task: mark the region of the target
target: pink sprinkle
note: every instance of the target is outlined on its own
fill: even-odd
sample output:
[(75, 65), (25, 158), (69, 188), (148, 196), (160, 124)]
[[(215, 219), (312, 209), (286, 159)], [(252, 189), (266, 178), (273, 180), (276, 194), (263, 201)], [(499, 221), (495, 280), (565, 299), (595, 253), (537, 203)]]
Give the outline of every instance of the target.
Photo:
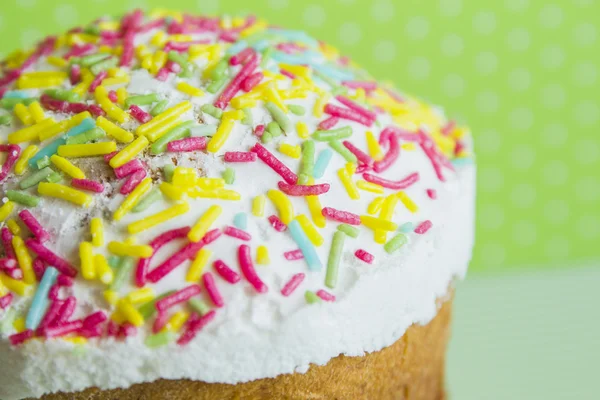
[(405, 178), (399, 181), (391, 181), (378, 176), (367, 173), (363, 173), (363, 178), (367, 181), (390, 189), (397, 190), (402, 190), (407, 188), (411, 186), (415, 183), (419, 181), (419, 174), (420, 173), (416, 172), (411, 174)]
[(284, 69), (280, 69), (280, 73), (285, 76), (293, 80), (294, 79), (296, 79), (296, 76), (292, 73)]
[(7, 177), (9, 172), (18, 159), (21, 152), (20, 146), (16, 145), (12, 145), (0, 144), (0, 152), (6, 152), (7, 156), (3, 165), (0, 171), (0, 183)]
[(168, 322), (169, 318), (169, 315), (165, 312), (159, 312), (153, 324), (153, 328), (152, 329), (153, 333), (158, 333), (165, 327)]
[(119, 331), (119, 327), (115, 321), (111, 320), (110, 319), (107, 325), (107, 335), (111, 337), (113, 337), (117, 336)]
[[(1, 270), (7, 275), (13, 279), (20, 280), (23, 278), (23, 273), (21, 269), (20, 268), (12, 267), (0, 267), (0, 271)], [(14, 261), (11, 259), (7, 259), (12, 261)]]
[(213, 320), (216, 314), (216, 310), (212, 310), (203, 316), (198, 319), (194, 319), (188, 322), (185, 332), (182, 335), (178, 340), (177, 343), (182, 346), (188, 343), (195, 338), (195, 337), (209, 322)]
[(0, 231), (0, 238), (2, 242), (4, 250), (5, 250), (5, 254), (7, 258), (16, 259), (12, 246), (12, 240), (13, 236), (9, 229), (5, 226)]
[(87, 110), (95, 117), (106, 116), (106, 113), (102, 108), (95, 104), (90, 104), (92, 105), (87, 106)]
[(303, 259), (304, 257), (301, 250), (299, 249), (291, 251), (285, 252), (284, 253), (284, 257), (289, 261), (293, 261)]
[(76, 320), (69, 322), (63, 322), (53, 327), (48, 327), (44, 329), (43, 334), (46, 338), (61, 337), (80, 330), (83, 326), (83, 322), (80, 320)]
[(119, 330), (118, 336), (125, 337), (132, 337), (136, 335), (137, 333), (137, 327), (132, 324), (129, 322), (124, 322), (126, 323), (122, 324)]
[(29, 210), (23, 210), (18, 214), (22, 221), (38, 240), (42, 243), (50, 239), (50, 234), (46, 231), (32, 214)]
[(294, 185), (297, 183), (298, 179), (297, 175), (293, 172), (271, 153), (263, 146), (257, 142), (252, 149), (252, 151), (257, 153), (258, 157), (266, 164), (270, 167), (284, 179), (288, 184)]
[(339, 102), (343, 104), (350, 109), (360, 114), (366, 118), (370, 120), (375, 121), (377, 117), (376, 114), (359, 105), (346, 97), (339, 95), (335, 97)]
[(227, 31), (223, 31), (219, 36), (219, 40), (224, 41), (228, 43), (233, 43), (237, 41), (237, 35), (233, 32)]
[(424, 234), (432, 227), (432, 223), (430, 220), (426, 220), (420, 224), (415, 228), (414, 232), (418, 234)]
[(125, 177), (128, 176), (136, 171), (145, 168), (139, 159), (134, 159), (119, 167), (114, 169), (114, 174), (115, 172), (116, 177), (120, 179)]
[(389, 135), (389, 149), (382, 160), (378, 161), (373, 164), (373, 169), (378, 173), (382, 172), (386, 170), (395, 162), (398, 157), (400, 153), (400, 148), (397, 137), (394, 135)]
[(251, 75), (258, 66), (260, 62), (258, 55), (253, 51), (251, 56), (247, 63), (241, 69), (236, 76), (228, 85), (223, 91), (219, 97), (214, 104), (217, 108), (225, 109), (231, 100), (237, 93), (240, 90), (241, 84), (247, 77)]
[(77, 64), (73, 64), (70, 69), (70, 75), (69, 73), (70, 80), (71, 85), (75, 85), (80, 82), (81, 78), (81, 67)]
[(332, 116), (324, 120), (318, 125), (318, 129), (321, 130), (329, 130), (331, 129), (339, 123), (340, 120), (341, 119), (335, 116)]
[(374, 161), (370, 156), (359, 149), (350, 142), (346, 140), (347, 141), (343, 141), (343, 145), (352, 153), (354, 154), (361, 163), (366, 165), (368, 166), (372, 166), (374, 162)]
[(59, 287), (71, 287), (73, 284), (74, 283), (73, 278), (70, 277), (65, 275), (59, 275), (56, 282)]
[(162, 67), (158, 72), (156, 76), (156, 79), (160, 81), (165, 82), (168, 78), (170, 71), (166, 67)]
[(0, 269), (11, 269), (17, 267), (17, 262), (15, 259), (11, 258), (0, 258)]
[(255, 289), (259, 293), (265, 293), (269, 290), (267, 287), (257, 275), (252, 262), (251, 251), (249, 245), (240, 245), (238, 249), (238, 258), (241, 268), (241, 270), (246, 279)]
[(52, 325), (52, 324), (59, 314), (61, 308), (65, 301), (56, 300), (52, 300), (52, 301), (45, 315), (37, 329), (38, 334), (41, 334), (45, 328)]
[(330, 184), (325, 183), (321, 184), (311, 185), (290, 185), (284, 182), (278, 181), (278, 186), (281, 191), (290, 196), (317, 196), (328, 192), (330, 188)]
[(52, 322), (50, 326), (58, 325), (67, 321), (74, 313), (77, 302), (76, 298), (73, 296), (69, 296), (64, 302), (58, 313), (56, 319)]
[(234, 271), (230, 268), (221, 260), (217, 260), (212, 264), (218, 274), (229, 283), (234, 284), (240, 281), (240, 276)]
[(57, 112), (68, 113), (69, 106), (69, 102), (54, 99), (45, 93), (40, 96), (40, 102), (43, 107), (48, 110)]
[(205, 137), (190, 137), (183, 139), (172, 141), (167, 144), (167, 150), (170, 152), (188, 152), (206, 149), (207, 143)]
[(138, 106), (134, 104), (130, 106), (129, 110), (131, 115), (139, 122), (143, 124), (144, 124), (148, 122), (152, 119), (152, 116), (148, 113), (143, 110)]
[(429, 198), (433, 200), (437, 199), (437, 193), (435, 189), (427, 189), (426, 192)]
[(139, 33), (143, 33), (147, 32), (156, 28), (158, 28), (165, 24), (165, 20), (166, 19), (162, 18), (161, 19), (157, 19), (149, 22), (144, 25), (140, 26), (137, 31)]
[(226, 152), (224, 155), (224, 161), (227, 162), (235, 163), (252, 162), (256, 161), (257, 157), (257, 154), (253, 152)]
[(131, 193), (146, 176), (147, 174), (144, 169), (140, 169), (131, 174), (123, 185), (120, 189), (120, 193), (124, 195)]
[(130, 66), (132, 59), (133, 61), (134, 49), (134, 34), (132, 31), (128, 31), (125, 36), (123, 42), (123, 50), (121, 55), (120, 64), (121, 67), (125, 66), (126, 67)]
[(161, 313), (163, 313), (167, 310), (176, 305), (188, 301), (192, 297), (200, 293), (201, 289), (199, 285), (193, 284), (170, 295), (156, 302), (155, 305), (156, 309)]
[[(42, 278), (45, 272), (46, 268), (46, 266), (44, 262), (38, 257), (37, 257), (33, 260), (32, 267), (32, 268), (36, 276), (36, 280), (39, 282)], [(65, 275), (60, 275), (63, 276)]]
[(165, 65), (165, 68), (169, 71), (176, 74), (180, 72), (181, 72), (181, 66), (177, 63), (169, 60)]
[(429, 159), (439, 180), (443, 182), (446, 180), (442, 172), (442, 166), (443, 162), (442, 160), (442, 156), (436, 151), (434, 142), (422, 132), (419, 132), (421, 139), (419, 142), (419, 144), (426, 155)]
[(255, 135), (260, 138), (264, 133), (265, 129), (265, 125), (264, 124), (260, 124), (255, 127), (254, 132)]
[(369, 170), (370, 170), (370, 166), (369, 166), (365, 164), (360, 164), (360, 165), (356, 167), (355, 174), (360, 174), (364, 173)]
[(449, 121), (445, 126), (441, 128), (440, 132), (445, 136), (446, 136), (450, 135), (455, 128), (456, 126), (456, 122), (454, 121)]
[(343, 81), (342, 84), (343, 85), (349, 88), (353, 89), (357, 89), (361, 88), (365, 90), (366, 91), (371, 91), (377, 89), (377, 83), (375, 82), (369, 82), (349, 81)]
[(457, 142), (456, 140), (456, 145), (454, 151), (454, 155), (458, 156), (465, 148), (466, 147), (464, 143), (462, 141), (458, 140)]
[(346, 223), (352, 225), (360, 225), (361, 223), (360, 217), (358, 215), (348, 212), (339, 210), (329, 207), (324, 207), (322, 211), (322, 215), (328, 218), (339, 222)]
[(85, 327), (85, 326), (81, 328), (81, 329), (77, 331), (77, 335), (81, 336), (85, 338), (91, 338), (103, 336), (102, 335), (103, 330), (101, 326), (95, 325), (97, 326)]
[(94, 79), (90, 85), (88, 92), (90, 93), (94, 93), (97, 87), (101, 85), (102, 81), (109, 75), (106, 71), (102, 71), (97, 74)]
[(60, 286), (59, 286), (56, 284), (50, 288), (50, 289), (48, 293), (48, 298), (53, 301), (59, 300), (58, 299), (60, 290)]
[(287, 297), (294, 292), (297, 287), (302, 283), (305, 278), (305, 274), (303, 273), (299, 273), (294, 275), (293, 275), (291, 279), (287, 282), (283, 288), (282, 287), (281, 294), (286, 297)]
[(227, 226), (224, 230), (224, 234), (228, 236), (236, 238), (242, 240), (247, 241), (251, 240), (251, 235), (248, 233), (240, 229), (231, 226)]
[(77, 114), (89, 110), (89, 106), (87, 104), (81, 103), (67, 103), (66, 108), (66, 112), (68, 113), (72, 113)]
[(245, 92), (249, 92), (261, 82), (265, 75), (261, 72), (256, 72), (248, 77), (241, 83), (241, 87)]
[(332, 104), (327, 104), (324, 110), (327, 114), (338, 117), (343, 119), (357, 122), (368, 127), (371, 127), (374, 121), (368, 118), (354, 110), (346, 108), (339, 107)]
[(105, 162), (107, 163), (119, 152), (115, 151), (113, 152), (112, 152), (103, 156)]
[(85, 179), (72, 179), (71, 184), (74, 188), (76, 188), (88, 191), (97, 193), (101, 193), (104, 191), (104, 187), (102, 183), (96, 181)]
[(322, 299), (323, 300), (328, 302), (332, 302), (336, 300), (336, 297), (328, 292), (322, 289), (316, 292), (316, 295)]
[(93, 327), (107, 320), (107, 317), (105, 312), (101, 311), (96, 311), (98, 312), (93, 313), (86, 317), (83, 321), (83, 325), (86, 329), (87, 328)]
[(18, 333), (9, 336), (9, 339), (12, 345), (15, 346), (19, 345), (30, 339), (34, 336), (34, 332), (30, 329), (25, 330), (25, 331)]
[(276, 231), (281, 232), (286, 231), (287, 227), (276, 215), (272, 215), (268, 217), (268, 220)]
[(355, 256), (361, 260), (369, 264), (371, 264), (374, 260), (374, 256), (366, 251), (362, 249), (358, 249), (355, 253)]
[(60, 273), (73, 277), (77, 275), (77, 270), (69, 263), (65, 260), (58, 256), (43, 245), (37, 241), (33, 239), (27, 239), (25, 242), (26, 246), (32, 251), (38, 255), (40, 259), (50, 265), (54, 266)]
[(95, 46), (89, 43), (82, 45), (75, 44), (63, 57), (66, 61), (73, 57), (79, 57), (93, 53), (95, 50)]
[(224, 302), (222, 297), (216, 285), (214, 278), (210, 272), (207, 272), (203, 274), (202, 278), (204, 286), (210, 298), (214, 305), (220, 308), (224, 306)]
[(118, 99), (118, 97), (116, 91), (112, 90), (110, 92), (109, 90), (108, 96), (109, 100), (114, 103), (117, 103)]
[(251, 58), (254, 53), (254, 50), (250, 47), (248, 47), (236, 54), (230, 58), (230, 65), (234, 66), (239, 65), (244, 63)]
[(14, 297), (12, 293), (8, 293), (8, 294), (0, 298), (0, 309), (6, 309), (12, 302)]

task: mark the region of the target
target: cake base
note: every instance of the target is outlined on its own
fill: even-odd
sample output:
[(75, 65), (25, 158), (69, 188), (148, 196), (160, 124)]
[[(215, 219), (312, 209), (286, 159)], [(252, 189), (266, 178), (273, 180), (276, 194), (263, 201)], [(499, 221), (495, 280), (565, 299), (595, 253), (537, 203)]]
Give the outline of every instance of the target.
[(322, 400), (346, 399), (363, 400), (441, 400), (445, 398), (444, 383), (445, 355), (449, 335), (452, 300), (447, 300), (441, 307), (436, 317), (427, 326), (414, 325), (408, 328), (403, 337), (387, 348), (359, 357), (338, 356), (324, 366), (312, 366), (306, 374), (296, 373), (234, 385), (183, 380), (161, 380), (150, 383), (137, 384), (127, 389), (101, 390), (93, 388), (77, 393), (60, 393), (42, 396), (41, 400), (227, 400), (307, 399)]

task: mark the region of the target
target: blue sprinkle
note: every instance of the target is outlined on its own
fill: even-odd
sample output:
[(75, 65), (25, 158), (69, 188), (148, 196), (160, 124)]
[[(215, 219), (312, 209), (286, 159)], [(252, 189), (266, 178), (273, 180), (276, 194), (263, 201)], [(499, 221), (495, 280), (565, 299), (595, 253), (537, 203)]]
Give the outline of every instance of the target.
[(333, 153), (332, 149), (323, 149), (319, 154), (314, 166), (313, 171), (313, 177), (316, 179), (320, 179), (323, 175), (332, 157)]
[(240, 229), (245, 230), (247, 229), (247, 217), (246, 213), (240, 212), (241, 213), (237, 213), (234, 217), (234, 226)]
[(262, 51), (272, 45), (271, 44), (268, 39), (262, 39), (253, 44), (252, 47), (257, 51), (262, 52)]
[(398, 231), (404, 233), (408, 233), (413, 232), (414, 228), (414, 224), (412, 222), (408, 222), (403, 224), (399, 227)]
[(346, 81), (354, 79), (354, 75), (350, 72), (341, 70), (328, 65), (314, 65), (314, 68), (319, 72), (326, 76), (339, 81)]
[(227, 49), (226, 53), (229, 55), (233, 55), (238, 53), (242, 51), (247, 47), (248, 47), (248, 43), (244, 40), (240, 40), (240, 41), (232, 45)]
[(18, 98), (23, 99), (28, 98), (31, 96), (25, 92), (21, 91), (15, 91), (17, 90), (13, 91), (8, 91), (4, 94), (4, 98)]
[(277, 29), (269, 29), (269, 33), (285, 38), (289, 41), (296, 42), (300, 42), (311, 47), (315, 48), (319, 48), (319, 42), (315, 39), (307, 34), (306, 32), (302, 31), (287, 30)]
[(58, 152), (58, 147), (62, 145), (66, 144), (66, 138), (80, 134), (94, 128), (96, 124), (94, 120), (90, 118), (85, 118), (80, 124), (72, 128), (66, 133), (54, 141), (44, 147), (35, 154), (29, 161), (29, 165), (35, 168), (37, 164), (37, 161), (45, 157), (50, 157)]
[(300, 249), (308, 266), (309, 270), (313, 271), (317, 271), (321, 270), (322, 266), (314, 247), (310, 241), (305, 234), (297, 220), (293, 220), (288, 224), (288, 228), (293, 239), (296, 243)]
[(451, 160), (451, 163), (456, 167), (464, 166), (473, 164), (473, 159), (471, 158), (466, 157), (464, 158), (459, 158)]
[(47, 267), (40, 283), (34, 296), (26, 318), (25, 324), (27, 329), (36, 330), (42, 319), (42, 318), (45, 313), (49, 303), (48, 294), (52, 285), (54, 285), (58, 275), (58, 270), (51, 266)]

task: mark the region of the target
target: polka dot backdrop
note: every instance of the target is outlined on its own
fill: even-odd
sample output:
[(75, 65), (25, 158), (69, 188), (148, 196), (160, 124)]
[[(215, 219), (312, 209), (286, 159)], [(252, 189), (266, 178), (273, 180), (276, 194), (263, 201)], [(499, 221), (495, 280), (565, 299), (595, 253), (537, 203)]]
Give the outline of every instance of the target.
[(473, 128), (478, 154), (479, 177), (477, 241), (474, 264), (475, 270), (484, 271), (527, 265), (570, 265), (580, 260), (600, 258), (600, 105), (598, 89), (600, 71), (599, 29), (600, 2), (583, 0), (563, 1), (499, 0), (492, 2), (457, 0), (329, 0), (325, 2), (318, 0), (169, 0), (10, 0), (0, 8), (0, 54), (5, 54), (19, 47), (31, 45), (44, 35), (59, 32), (103, 14), (119, 14), (132, 7), (150, 8), (166, 4), (179, 9), (207, 13), (257, 13), (274, 23), (305, 30), (335, 45), (381, 78), (395, 81), (400, 88), (445, 106), (449, 113)]

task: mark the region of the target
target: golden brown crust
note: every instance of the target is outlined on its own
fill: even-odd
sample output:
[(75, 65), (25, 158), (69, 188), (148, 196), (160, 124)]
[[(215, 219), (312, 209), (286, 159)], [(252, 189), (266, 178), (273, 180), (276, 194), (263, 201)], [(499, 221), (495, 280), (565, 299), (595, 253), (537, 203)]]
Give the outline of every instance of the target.
[(326, 366), (312, 366), (306, 374), (291, 374), (234, 385), (201, 382), (185, 380), (161, 380), (151, 383), (138, 384), (126, 389), (106, 390), (90, 389), (74, 394), (55, 394), (43, 396), (41, 400), (232, 400), (261, 400), (265, 399), (298, 400), (340, 400), (344, 399), (365, 400), (444, 400), (444, 373), (445, 355), (449, 332), (452, 300), (448, 300), (443, 304), (436, 317), (426, 326), (412, 325), (402, 338), (392, 345), (380, 351), (368, 354), (362, 357), (352, 357), (340, 356), (331, 360)]

